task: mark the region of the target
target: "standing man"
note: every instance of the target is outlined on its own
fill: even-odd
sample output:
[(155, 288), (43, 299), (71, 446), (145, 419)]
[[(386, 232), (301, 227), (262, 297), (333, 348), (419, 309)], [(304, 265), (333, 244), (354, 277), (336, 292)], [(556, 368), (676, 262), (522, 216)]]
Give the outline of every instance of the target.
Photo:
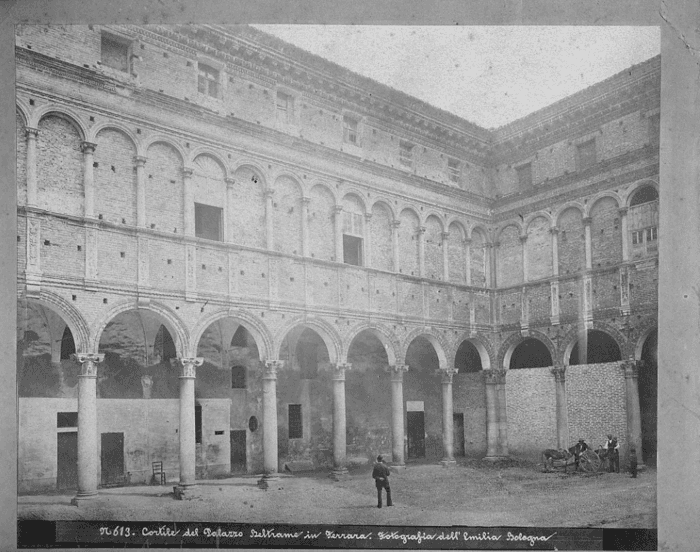
[(382, 508), (382, 489), (386, 489), (387, 501), (387, 506), (392, 506), (392, 500), (389, 479), (390, 471), (388, 467), (384, 462), (382, 455), (378, 455), (377, 460), (373, 468), (372, 476), (375, 480), (378, 502), (377, 508)]
[(637, 477), (638, 458), (637, 460), (636, 448), (634, 444), (630, 445), (629, 461), (629, 465), (632, 479)]
[(578, 471), (580, 464), (580, 458), (582, 453), (589, 449), (589, 446), (586, 444), (584, 439), (579, 439), (578, 444), (574, 446), (575, 466), (575, 470)]
[(619, 443), (616, 436), (614, 439), (612, 434), (608, 434), (606, 443), (602, 446), (605, 448), (609, 462), (609, 473), (615, 472), (619, 473)]

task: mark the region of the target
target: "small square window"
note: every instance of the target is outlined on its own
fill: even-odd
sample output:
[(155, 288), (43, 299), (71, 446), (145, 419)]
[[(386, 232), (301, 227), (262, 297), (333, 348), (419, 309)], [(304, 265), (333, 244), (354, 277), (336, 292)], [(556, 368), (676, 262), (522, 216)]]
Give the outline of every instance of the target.
[(412, 167), (413, 163), (413, 151), (414, 145), (408, 142), (401, 140), (399, 146), (400, 144), (399, 160), (401, 165), (408, 167)]
[(288, 404), (288, 439), (296, 439), (303, 438), (303, 434), (302, 413), (301, 404)]
[(450, 182), (458, 183), (460, 179), (461, 173), (461, 164), (459, 160), (451, 158), (449, 158), (447, 167), (448, 171), (448, 177)]
[(358, 121), (351, 117), (345, 116), (343, 119), (343, 128), (344, 130), (343, 139), (345, 143), (349, 143), (357, 146), (357, 137)]
[(203, 63), (198, 63), (198, 91), (203, 94), (216, 98), (220, 98), (220, 72), (212, 67)]
[(277, 121), (283, 123), (292, 123), (294, 114), (293, 107), (293, 97), (286, 93), (279, 91), (278, 90), (276, 103)]
[(532, 167), (531, 163), (527, 163), (515, 168), (517, 176), (518, 184), (521, 188), (531, 187), (533, 182), (532, 177)]
[(102, 34), (101, 39), (101, 61), (102, 65), (124, 72), (130, 72), (130, 67), (129, 58), (130, 44), (125, 40), (106, 34)]
[(583, 170), (596, 164), (596, 147), (595, 138), (577, 146), (578, 170)]
[(222, 208), (196, 203), (195, 204), (195, 237), (219, 241), (223, 240), (222, 229)]

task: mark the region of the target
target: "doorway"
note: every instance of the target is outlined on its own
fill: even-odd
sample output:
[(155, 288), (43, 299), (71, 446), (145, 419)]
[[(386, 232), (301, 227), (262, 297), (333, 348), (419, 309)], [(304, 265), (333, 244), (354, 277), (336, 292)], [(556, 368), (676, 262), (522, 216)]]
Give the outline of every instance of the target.
[(407, 428), (408, 450), (408, 458), (425, 458), (425, 435), (424, 412), (420, 411), (409, 411), (407, 414)]
[(231, 473), (245, 473), (247, 470), (246, 443), (246, 430), (230, 430), (230, 455)]
[(56, 485), (58, 490), (70, 490), (77, 489), (78, 484), (77, 463), (78, 465), (77, 444), (77, 432), (63, 432), (57, 434), (57, 481)]
[(124, 480), (124, 433), (121, 432), (117, 433), (101, 433), (101, 485), (106, 486), (123, 484)]
[(464, 413), (453, 413), (453, 452), (455, 456), (465, 456), (464, 422)]

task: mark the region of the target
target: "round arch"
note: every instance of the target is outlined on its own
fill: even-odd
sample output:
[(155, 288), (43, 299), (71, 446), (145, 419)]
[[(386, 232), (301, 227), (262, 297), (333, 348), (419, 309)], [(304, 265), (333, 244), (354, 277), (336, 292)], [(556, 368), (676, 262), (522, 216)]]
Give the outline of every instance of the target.
[(97, 352), (99, 349), (100, 340), (105, 329), (111, 320), (121, 313), (133, 310), (146, 310), (155, 314), (161, 318), (165, 326), (174, 338), (176, 350), (179, 354), (186, 357), (193, 356), (186, 327), (177, 315), (170, 309), (164, 305), (156, 302), (152, 302), (148, 305), (140, 305), (134, 300), (126, 300), (116, 305), (105, 314), (95, 327), (95, 333), (92, 337), (91, 344), (91, 350)]
[(518, 233), (518, 237), (523, 235), (523, 226), (519, 223), (515, 221), (511, 220), (506, 222), (499, 226), (495, 233), (495, 237), (496, 237), (495, 241), (500, 243), (501, 234), (508, 228), (512, 226), (515, 227)]
[(295, 328), (300, 327), (308, 328), (318, 333), (326, 346), (329, 357), (329, 362), (333, 364), (343, 363), (347, 360), (342, 356), (343, 352), (342, 341), (339, 334), (331, 324), (320, 318), (308, 318), (304, 315), (291, 320), (282, 328), (277, 333), (274, 339), (273, 351), (276, 357), (279, 358), (284, 340), (288, 333)]
[(57, 116), (65, 120), (74, 127), (80, 136), (82, 141), (86, 141), (88, 136), (90, 135), (86, 126), (82, 121), (78, 113), (67, 107), (58, 107), (50, 105), (46, 105), (38, 109), (32, 114), (30, 127), (38, 128), (41, 120), (46, 117), (52, 115)]
[[(621, 357), (624, 360), (627, 349), (626, 345), (627, 341), (619, 331), (613, 327), (605, 323), (598, 321), (594, 321), (586, 330), (587, 332), (592, 330), (599, 331), (608, 335), (615, 343), (619, 349)], [(562, 361), (564, 365), (569, 365), (570, 356), (579, 339), (581, 330), (580, 328), (574, 327), (567, 332), (564, 339), (563, 356)]]
[(187, 164), (193, 166), (196, 159), (200, 156), (208, 156), (215, 160), (221, 168), (225, 178), (231, 178), (231, 173), (227, 164), (220, 153), (206, 146), (200, 146), (191, 152), (187, 160)]
[(616, 203), (618, 208), (622, 205), (622, 201), (619, 195), (614, 192), (610, 191), (605, 191), (595, 196), (588, 202), (584, 216), (589, 218), (593, 209), (596, 204), (601, 200), (605, 198), (609, 198), (613, 199)]
[(564, 212), (570, 209), (574, 209), (578, 210), (582, 218), (586, 217), (585, 216), (585, 206), (576, 201), (573, 202), (568, 202), (558, 208), (554, 213), (553, 218), (556, 227), (559, 225), (561, 216)]
[(30, 120), (30, 109), (26, 102), (22, 98), (17, 98), (16, 103), (16, 111), (19, 115), (22, 120), (23, 126), (27, 127)]
[(629, 341), (630, 347), (633, 347), (633, 350), (627, 351), (627, 357), (637, 360), (641, 360), (643, 347), (647, 339), (653, 332), (658, 330), (658, 320), (654, 317), (648, 317), (641, 322), (637, 327), (635, 333), (635, 337)]
[(443, 219), (440, 214), (433, 210), (429, 210), (425, 215), (423, 222), (421, 224), (422, 226), (426, 226), (430, 218), (433, 218), (437, 220), (439, 224), (441, 232), (445, 232), (447, 227), (446, 226)]
[(465, 224), (458, 218), (453, 216), (449, 218), (445, 221), (445, 227), (449, 233), (449, 228), (454, 226), (458, 229), (460, 233), (459, 237), (463, 240), (467, 239), (468, 235), (467, 228)]
[(489, 233), (487, 228), (481, 224), (474, 224), (468, 231), (468, 239), (473, 239), (474, 231), (481, 235), (483, 239), (485, 244), (489, 242)]
[(253, 160), (247, 159), (241, 159), (231, 165), (230, 173), (235, 179), (235, 174), (242, 169), (249, 169), (262, 181), (263, 189), (269, 189), (269, 180), (267, 176), (267, 173), (260, 164)]
[(410, 213), (415, 217), (418, 222), (419, 226), (421, 223), (421, 218), (418, 212), (414, 207), (410, 206), (405, 206), (400, 209), (400, 210), (398, 214), (399, 220), (402, 215), (406, 212)]
[(512, 354), (518, 345), (527, 339), (535, 339), (541, 342), (548, 350), (553, 364), (556, 364), (556, 348), (550, 338), (541, 332), (534, 330), (529, 330), (526, 335), (515, 333), (508, 337), (501, 346), (499, 351), (497, 367), (500, 369), (504, 369), (508, 370), (511, 362)]
[(288, 179), (293, 183), (299, 194), (299, 197), (303, 197), (306, 195), (302, 181), (297, 175), (292, 172), (288, 170), (284, 170), (275, 174), (272, 180), (274, 182), (273, 189), (277, 191), (277, 185), (279, 181), (284, 178)]
[(628, 188), (625, 195), (623, 197), (623, 203), (625, 207), (630, 207), (630, 203), (636, 192), (643, 188), (647, 186), (652, 186), (656, 191), (658, 195), (659, 191), (659, 186), (658, 182), (652, 179), (646, 179), (635, 183)]
[(394, 366), (397, 362), (400, 346), (395, 336), (386, 328), (378, 324), (369, 322), (362, 322), (351, 329), (347, 337), (347, 343), (344, 344), (344, 348), (342, 354), (342, 358), (347, 359), (349, 351), (353, 341), (361, 332), (366, 331), (373, 335), (384, 345), (389, 364)]
[(173, 148), (178, 154), (180, 158), (181, 163), (185, 166), (185, 161), (188, 157), (186, 153), (181, 146), (170, 138), (162, 135), (156, 135), (150, 137), (148, 141), (144, 143), (144, 151), (146, 154), (152, 145), (159, 144), (164, 144)]
[(324, 181), (319, 179), (315, 179), (309, 183), (309, 194), (316, 188), (323, 190), (323, 192), (328, 192), (333, 199), (333, 204), (336, 205), (338, 204), (338, 197), (335, 191), (331, 185)]
[(89, 326), (80, 312), (72, 305), (61, 296), (49, 291), (42, 290), (38, 297), (28, 297), (24, 294), (17, 298), (21, 301), (32, 302), (50, 309), (62, 318), (72, 333), (76, 352), (86, 353), (98, 351), (91, 348), (90, 333)]
[(553, 225), (553, 219), (550, 213), (543, 211), (539, 211), (532, 213), (525, 218), (523, 224), (524, 231), (526, 234), (528, 230), (531, 223), (538, 218), (544, 218), (549, 223), (550, 229)]
[(429, 341), (435, 351), (439, 361), (440, 368), (443, 369), (451, 368), (446, 353), (449, 349), (443, 337), (436, 333), (430, 328), (416, 328), (409, 333), (404, 340), (401, 351), (401, 359), (406, 364), (406, 358), (410, 344), (418, 337), (422, 337)]
[(263, 361), (271, 358), (273, 347), (273, 342), (271, 334), (263, 322), (256, 317), (244, 311), (229, 309), (218, 309), (199, 319), (192, 332), (192, 348), (196, 349), (204, 333), (211, 325), (219, 320), (229, 318), (234, 320), (245, 328), (253, 337), (257, 345), (259, 356), (259, 360)]
[(363, 213), (367, 213), (367, 204), (363, 196), (361, 191), (353, 187), (345, 190), (342, 194), (341, 201), (341, 206), (347, 197), (352, 197), (356, 198), (359, 203), (362, 207)]
[(368, 206), (370, 214), (376, 205), (380, 205), (384, 207), (389, 213), (391, 217), (391, 220), (396, 220), (396, 212), (389, 201), (384, 198), (377, 198)]
[(465, 341), (471, 343), (477, 350), (481, 359), (482, 370), (491, 369), (494, 356), (493, 345), (485, 338), (478, 335), (473, 335), (469, 332), (465, 332), (459, 336), (452, 347), (451, 356), (455, 360), (460, 347)]
[(89, 141), (96, 143), (100, 132), (111, 129), (122, 133), (131, 141), (136, 156), (144, 156), (144, 151), (139, 139), (134, 134), (127, 126), (119, 122), (114, 122), (110, 121), (108, 122), (102, 122), (97, 124), (90, 129), (90, 137)]

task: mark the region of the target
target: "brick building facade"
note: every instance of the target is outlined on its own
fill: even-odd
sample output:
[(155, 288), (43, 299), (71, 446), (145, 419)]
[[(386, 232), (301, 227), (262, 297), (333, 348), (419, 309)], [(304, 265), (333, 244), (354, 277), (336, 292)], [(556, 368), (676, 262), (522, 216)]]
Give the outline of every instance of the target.
[(384, 453), (396, 463), (422, 457), (453, 463), (455, 455), (530, 456), (552, 446), (569, 446), (580, 437), (596, 445), (610, 432), (643, 448), (646, 461), (652, 461), (656, 445), (656, 357), (660, 59), (654, 58), (502, 128), (488, 131), (248, 27), (18, 26), (17, 30), (18, 346), (20, 490), (78, 487), (78, 498), (92, 496), (98, 486), (151, 480), (154, 462), (162, 462), (166, 477), (186, 488), (197, 479), (238, 471), (269, 474), (302, 466), (329, 466), (339, 475), (350, 464)]

